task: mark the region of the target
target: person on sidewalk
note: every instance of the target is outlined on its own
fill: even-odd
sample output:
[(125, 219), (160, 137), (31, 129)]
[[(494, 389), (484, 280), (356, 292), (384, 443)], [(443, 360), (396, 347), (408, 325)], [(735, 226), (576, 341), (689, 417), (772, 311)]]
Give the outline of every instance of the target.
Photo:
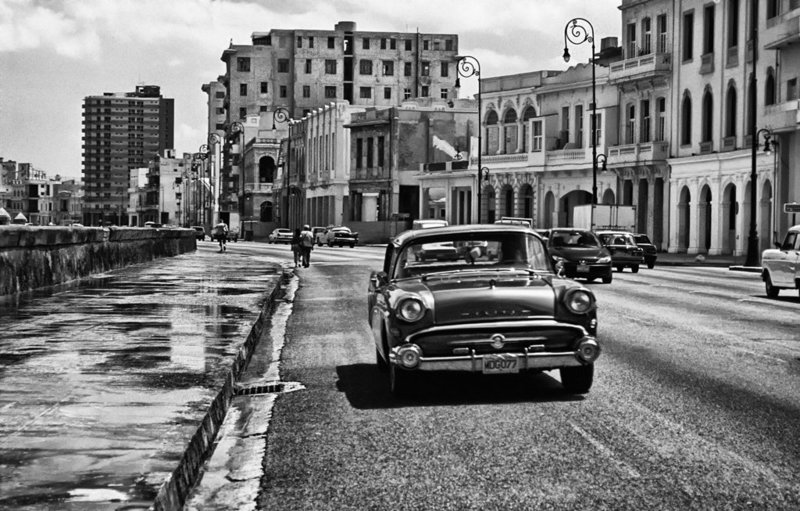
[(226, 243), (229, 230), (227, 225), (220, 219), (218, 223), (214, 227), (213, 232), (219, 243), (220, 248), (220, 252), (226, 252)]
[(302, 230), (298, 227), (299, 228), (295, 228), (291, 243), (291, 248), (293, 253), (294, 261), (294, 266), (299, 267), (301, 259), (302, 250), (301, 249), (301, 239), (300, 235)]
[(313, 234), (310, 229), (310, 226), (307, 224), (303, 226), (303, 229), (300, 233), (300, 245), (302, 256), (302, 262), (304, 267), (309, 267), (310, 263), (310, 253), (313, 248), (314, 241)]

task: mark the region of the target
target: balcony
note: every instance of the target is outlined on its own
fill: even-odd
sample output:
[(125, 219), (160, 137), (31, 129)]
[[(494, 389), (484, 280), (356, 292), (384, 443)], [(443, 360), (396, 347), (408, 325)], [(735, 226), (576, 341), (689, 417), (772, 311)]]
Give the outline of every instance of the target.
[[(585, 162), (591, 163), (591, 148), (582, 148), (578, 149), (573, 149), (551, 150), (546, 153), (546, 163), (549, 165), (582, 163)], [(597, 152), (601, 152), (600, 146)]]
[(763, 124), (770, 127), (774, 131), (778, 132), (790, 130), (797, 130), (800, 126), (800, 100), (796, 99), (774, 105), (766, 105), (763, 120)]
[(672, 58), (671, 53), (653, 53), (616, 62), (610, 65), (609, 78), (609, 83), (616, 84), (654, 78), (663, 77), (671, 73), (672, 67)]
[(614, 146), (610, 147), (608, 153), (607, 165), (613, 167), (620, 166), (643, 165), (652, 164), (653, 162), (664, 161), (669, 157), (669, 143), (664, 140), (659, 142), (646, 142), (633, 144)]
[(390, 172), (388, 168), (373, 167), (369, 168), (352, 169), (350, 180), (353, 181), (373, 181), (390, 180)]
[(713, 73), (715, 68), (714, 63), (714, 52), (709, 52), (711, 53), (706, 53), (701, 56), (701, 66), (699, 72), (701, 74), (706, 74)]
[(796, 43), (800, 41), (800, 8), (795, 8), (772, 20), (768, 20), (768, 24), (766, 29), (759, 36), (764, 45), (765, 49), (772, 50), (784, 49), (791, 44)]

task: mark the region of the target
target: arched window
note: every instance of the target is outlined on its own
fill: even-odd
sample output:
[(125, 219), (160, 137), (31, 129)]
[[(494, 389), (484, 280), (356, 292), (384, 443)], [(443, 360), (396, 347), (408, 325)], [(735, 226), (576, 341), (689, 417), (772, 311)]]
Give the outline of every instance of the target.
[(692, 110), (691, 97), (688, 91), (686, 91), (682, 100), (681, 113), (681, 145), (691, 145), (692, 137), (691, 130), (692, 118)]
[(711, 142), (713, 137), (713, 96), (709, 87), (704, 92), (702, 108), (702, 130), (701, 134), (702, 138), (701, 142)]
[(737, 111), (737, 93), (734, 83), (729, 83), (726, 102), (726, 120), (725, 133), (726, 137), (736, 137)]
[(522, 120), (523, 120), (522, 152), (528, 152), (529, 148), (531, 147), (529, 139), (530, 135), (530, 125), (529, 120), (536, 117), (536, 112), (534, 106), (528, 105), (523, 112)]
[(484, 124), (486, 127), (486, 136), (487, 140), (485, 144), (486, 150), (483, 154), (496, 154), (499, 148), (499, 136), (498, 115), (495, 110), (489, 110), (486, 115), (486, 118)]
[(774, 73), (773, 69), (771, 67), (767, 69), (767, 74), (765, 82), (765, 105), (774, 105), (776, 102), (776, 87)]
[(505, 113), (503, 117), (503, 135), (504, 139), (503, 141), (504, 153), (515, 153), (517, 149), (517, 113), (513, 108), (509, 108)]
[(259, 183), (274, 183), (275, 170), (276, 166), (273, 158), (269, 156), (264, 156), (259, 159)]

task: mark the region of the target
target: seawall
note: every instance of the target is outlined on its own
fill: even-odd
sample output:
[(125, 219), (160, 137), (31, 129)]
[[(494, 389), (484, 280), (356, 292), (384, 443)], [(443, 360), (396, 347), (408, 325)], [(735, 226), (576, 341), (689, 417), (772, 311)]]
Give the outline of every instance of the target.
[(86, 276), (163, 257), (173, 256), (196, 250), (195, 232), (190, 229), (169, 229), (113, 227), (109, 228), (5, 225), (0, 227), (0, 297), (63, 283)]

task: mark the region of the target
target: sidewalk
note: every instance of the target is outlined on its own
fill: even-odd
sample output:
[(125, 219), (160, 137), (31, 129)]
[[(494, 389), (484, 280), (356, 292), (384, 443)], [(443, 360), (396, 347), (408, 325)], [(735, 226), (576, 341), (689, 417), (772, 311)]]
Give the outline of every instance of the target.
[(695, 266), (718, 267), (727, 267), (732, 271), (741, 271), (757, 273), (761, 272), (761, 266), (745, 266), (746, 256), (716, 255), (692, 254), (659, 252), (657, 255), (656, 266)]

